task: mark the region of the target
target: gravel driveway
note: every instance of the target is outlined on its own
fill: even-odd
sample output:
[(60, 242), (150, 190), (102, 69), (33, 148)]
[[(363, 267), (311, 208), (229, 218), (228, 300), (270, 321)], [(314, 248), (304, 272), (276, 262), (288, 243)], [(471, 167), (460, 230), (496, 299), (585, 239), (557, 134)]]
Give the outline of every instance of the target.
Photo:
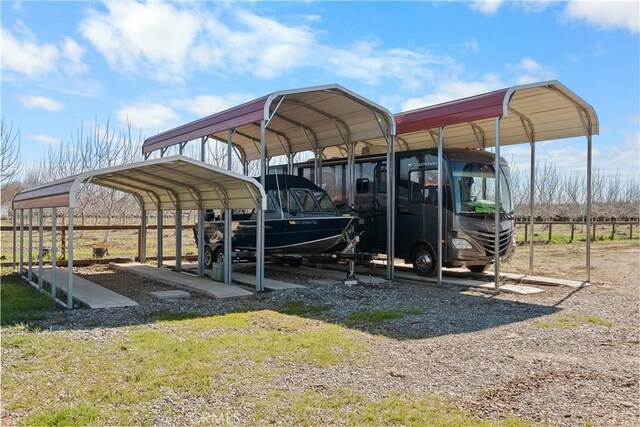
[[(561, 425), (639, 425), (640, 368), (639, 323), (640, 281), (638, 271), (640, 252), (637, 245), (597, 246), (594, 251), (594, 285), (577, 290), (564, 287), (544, 287), (545, 292), (534, 295), (493, 294), (454, 287), (444, 287), (404, 281), (378, 286), (351, 286), (315, 283), (307, 276), (291, 274), (271, 265), (267, 267), (267, 276), (304, 284), (308, 288), (264, 293), (252, 297), (218, 300), (194, 293), (188, 300), (160, 301), (147, 296), (150, 291), (172, 288), (122, 272), (113, 272), (102, 267), (82, 268), (76, 272), (141, 303), (139, 307), (104, 310), (78, 310), (67, 313), (54, 313), (45, 322), (46, 327), (54, 329), (89, 329), (100, 335), (107, 327), (149, 322), (158, 312), (224, 313), (235, 310), (281, 310), (289, 301), (301, 301), (308, 306), (326, 308), (304, 315), (325, 321), (341, 323), (365, 332), (359, 335), (370, 350), (355, 366), (335, 366), (292, 370), (280, 381), (293, 390), (314, 387), (330, 391), (344, 387), (372, 395), (381, 395), (390, 391), (435, 394), (479, 416), (495, 418), (510, 415), (530, 420)], [(559, 264), (557, 250), (567, 251), (569, 246), (557, 246), (539, 250), (537, 262), (555, 268), (559, 276), (576, 278), (581, 259)], [(358, 310), (398, 310), (406, 314), (400, 318), (378, 322), (349, 323), (349, 316)], [(521, 260), (512, 260), (511, 271), (520, 269), (519, 262), (526, 266), (527, 255), (523, 252)]]

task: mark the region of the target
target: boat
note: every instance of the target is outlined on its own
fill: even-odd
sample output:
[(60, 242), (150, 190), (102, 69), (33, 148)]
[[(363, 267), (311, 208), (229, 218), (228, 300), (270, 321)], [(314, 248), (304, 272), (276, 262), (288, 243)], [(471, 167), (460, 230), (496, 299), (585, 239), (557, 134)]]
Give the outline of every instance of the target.
[[(264, 187), (267, 198), (267, 209), (264, 214), (265, 246), (265, 254), (282, 257), (288, 255), (291, 264), (301, 262), (303, 256), (326, 252), (343, 242), (345, 233), (355, 224), (357, 217), (341, 214), (326, 192), (308, 179), (293, 175), (279, 174), (266, 176)], [(256, 211), (252, 210), (232, 210), (232, 248), (234, 252), (255, 252), (256, 244)], [(223, 248), (224, 230), (224, 215), (217, 217), (212, 211), (208, 211), (205, 217), (205, 266), (210, 267), (213, 262), (222, 262), (224, 258)]]

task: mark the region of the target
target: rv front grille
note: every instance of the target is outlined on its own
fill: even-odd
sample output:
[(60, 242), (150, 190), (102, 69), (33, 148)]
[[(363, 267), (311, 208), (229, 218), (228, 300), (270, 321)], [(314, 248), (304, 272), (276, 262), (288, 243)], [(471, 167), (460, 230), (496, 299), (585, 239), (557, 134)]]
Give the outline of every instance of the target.
[[(494, 233), (482, 231), (469, 232), (469, 234), (477, 240), (484, 249), (487, 255), (495, 256), (495, 238)], [(505, 256), (512, 241), (515, 231), (515, 227), (507, 230), (500, 232), (499, 236), (500, 252), (500, 256)]]

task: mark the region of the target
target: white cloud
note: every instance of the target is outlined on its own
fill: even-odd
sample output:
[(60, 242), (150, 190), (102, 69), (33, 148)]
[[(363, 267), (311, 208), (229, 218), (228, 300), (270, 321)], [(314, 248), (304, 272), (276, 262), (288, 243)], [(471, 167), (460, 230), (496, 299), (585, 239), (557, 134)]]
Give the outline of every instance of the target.
[(132, 129), (140, 129), (154, 133), (168, 129), (174, 126), (180, 117), (170, 108), (158, 103), (147, 103), (141, 102), (136, 104), (124, 105), (116, 111), (116, 116), (119, 122), (124, 125), (130, 123)]
[(2, 69), (5, 70), (22, 74), (28, 77), (33, 77), (45, 75), (54, 70), (60, 55), (58, 50), (53, 44), (47, 43), (38, 44), (37, 40), (19, 40), (9, 31), (1, 28), (2, 52)]
[(36, 108), (41, 108), (50, 111), (58, 111), (62, 110), (65, 106), (64, 104), (53, 99), (48, 97), (31, 95), (23, 95), (18, 97), (22, 104), (31, 109)]
[(30, 29), (18, 20), (13, 31), (3, 28), (1, 30), (2, 60), (2, 70), (23, 75), (29, 78), (42, 78), (54, 73), (60, 73), (61, 71), (70, 76), (86, 72), (88, 67), (81, 62), (84, 51), (75, 40), (67, 37), (58, 45), (51, 43), (40, 43)]
[(640, 33), (640, 3), (637, 1), (604, 1), (600, 2), (596, 1), (579, 1), (573, 0), (568, 3), (565, 9), (564, 14), (568, 19), (581, 20), (586, 22), (599, 28), (610, 29), (625, 29), (633, 33)]
[(379, 84), (382, 79), (400, 80), (403, 86), (409, 88), (420, 88), (424, 81), (432, 77), (432, 67), (450, 63), (451, 59), (437, 57), (426, 52), (392, 48), (383, 49), (377, 41), (365, 40), (341, 47), (333, 47), (320, 43), (316, 36), (320, 33), (307, 25), (318, 22), (317, 18), (300, 19), (294, 24), (288, 24), (241, 9), (236, 4), (233, 8), (223, 6), (213, 11), (206, 11), (196, 5), (153, 3), (124, 3), (110, 2), (105, 5), (106, 12), (91, 10), (80, 25), (80, 31), (105, 58), (111, 69), (133, 75), (146, 74), (157, 80), (185, 81), (189, 74), (200, 71), (223, 75), (250, 75), (270, 79), (297, 68), (314, 67), (334, 75), (363, 80), (369, 84)]
[(28, 136), (28, 139), (39, 142), (51, 145), (55, 145), (60, 143), (60, 139), (56, 138), (52, 136), (41, 134), (35, 134), (37, 135), (32, 135)]
[(518, 84), (524, 84), (541, 81), (549, 80), (555, 78), (555, 74), (551, 68), (542, 65), (530, 58), (523, 58), (520, 62), (514, 65), (510, 65), (507, 67), (518, 75), (516, 82)]
[(421, 97), (411, 98), (402, 103), (402, 111), (405, 111), (441, 103), (484, 93), (499, 89), (505, 87), (505, 85), (496, 74), (486, 74), (481, 80), (471, 81), (466, 81), (454, 79), (449, 79), (441, 82), (435, 92)]
[(480, 0), (478, 1), (472, 1), (470, 5), (471, 9), (478, 12), (485, 14), (493, 14), (497, 13), (497, 12), (504, 2), (503, 0)]
[(104, 4), (107, 9), (106, 14), (92, 9), (81, 22), (79, 28), (80, 33), (103, 55), (112, 69), (134, 74), (152, 73), (155, 78), (161, 80), (170, 80), (179, 79), (186, 70), (186, 60), (195, 40), (196, 35), (206, 19), (193, 9), (180, 9), (172, 4), (153, 2), (143, 4), (136, 2), (108, 2)]
[(227, 109), (253, 99), (255, 98), (252, 94), (234, 93), (230, 93), (223, 96), (211, 95), (202, 95), (187, 99), (174, 101), (174, 105), (185, 109), (199, 117), (207, 116)]

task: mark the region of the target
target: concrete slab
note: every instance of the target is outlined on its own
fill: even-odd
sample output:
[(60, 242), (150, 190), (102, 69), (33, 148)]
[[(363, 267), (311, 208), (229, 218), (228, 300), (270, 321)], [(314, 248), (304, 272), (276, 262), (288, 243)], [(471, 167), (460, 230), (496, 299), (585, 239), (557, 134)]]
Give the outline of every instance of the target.
[(310, 284), (322, 286), (332, 286), (339, 285), (343, 282), (337, 280), (327, 279), (312, 279), (307, 282)]
[(190, 298), (191, 294), (188, 292), (180, 290), (171, 290), (167, 291), (160, 291), (150, 292), (150, 295), (154, 297), (162, 300), (169, 299), (177, 299)]
[[(306, 288), (305, 286), (282, 281), (274, 280), (275, 279), (264, 278), (264, 288), (267, 290), (279, 290), (299, 288)], [(256, 287), (256, 279), (254, 275), (247, 274), (235, 272), (233, 272), (232, 276), (232, 280), (236, 283), (247, 286)]]
[(228, 298), (254, 295), (252, 293), (237, 286), (216, 282), (206, 278), (201, 278), (139, 263), (129, 263), (121, 264), (109, 263), (111, 268), (122, 270), (148, 278), (169, 285), (196, 291), (218, 298)]
[[(73, 297), (81, 302), (91, 308), (112, 308), (121, 307), (138, 306), (138, 303), (122, 295), (98, 285), (98, 284), (73, 274)], [(58, 267), (56, 270), (56, 287), (66, 293), (68, 289), (68, 274), (67, 269)], [(50, 283), (53, 276), (53, 272), (51, 268), (45, 268), (43, 271), (43, 280)]]
[(369, 276), (363, 275), (356, 275), (357, 278), (359, 283), (367, 285), (380, 285), (389, 284), (390, 282), (384, 278), (376, 276), (368, 275)]
[[(507, 292), (522, 295), (528, 295), (540, 293), (544, 292), (544, 290), (538, 288), (513, 284), (505, 284), (500, 286), (500, 292)], [(486, 288), (492, 290), (495, 288), (494, 283), (489, 283), (481, 286), (482, 288)]]

